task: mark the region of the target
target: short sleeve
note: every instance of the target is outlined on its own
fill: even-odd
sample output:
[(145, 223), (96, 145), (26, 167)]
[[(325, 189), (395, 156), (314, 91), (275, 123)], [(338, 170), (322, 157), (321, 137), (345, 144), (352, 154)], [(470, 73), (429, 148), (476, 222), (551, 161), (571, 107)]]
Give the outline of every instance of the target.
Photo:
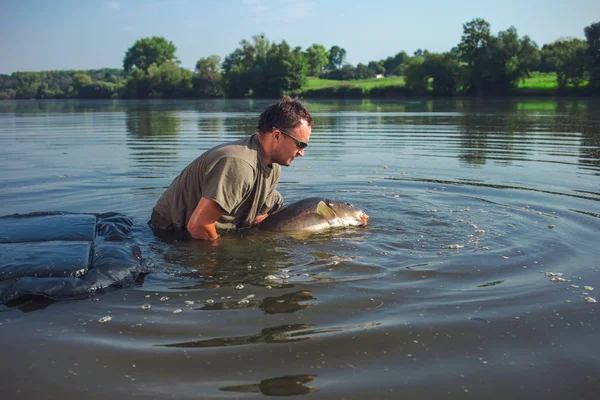
[(260, 214), (264, 214), (268, 213), (269, 215), (277, 211), (282, 208), (284, 204), (284, 200), (281, 194), (277, 190), (273, 190), (271, 194), (266, 200), (259, 213)]
[(227, 214), (231, 214), (248, 196), (253, 186), (255, 171), (246, 161), (232, 157), (222, 157), (209, 167), (203, 180), (202, 189), (202, 196), (216, 202)]

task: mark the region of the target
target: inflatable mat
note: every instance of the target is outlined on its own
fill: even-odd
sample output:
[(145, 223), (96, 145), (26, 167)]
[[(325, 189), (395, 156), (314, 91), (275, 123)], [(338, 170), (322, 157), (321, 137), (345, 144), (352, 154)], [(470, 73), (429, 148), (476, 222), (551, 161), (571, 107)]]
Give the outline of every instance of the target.
[(139, 248), (130, 237), (132, 221), (123, 215), (117, 213), (95, 214), (79, 214), (59, 212), (38, 213), (0, 217), (0, 304), (25, 296), (41, 296), (54, 300), (76, 299), (92, 295), (104, 290), (126, 287), (132, 283), (144, 272)]

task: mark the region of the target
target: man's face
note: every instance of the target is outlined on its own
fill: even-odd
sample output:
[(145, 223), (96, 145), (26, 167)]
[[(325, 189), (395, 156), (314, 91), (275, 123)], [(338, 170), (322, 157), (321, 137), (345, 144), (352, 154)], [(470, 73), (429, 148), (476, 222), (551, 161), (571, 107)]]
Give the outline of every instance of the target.
[(301, 124), (292, 129), (284, 129), (284, 131), (279, 130), (275, 133), (279, 135), (279, 139), (274, 160), (277, 163), (284, 166), (289, 166), (297, 155), (298, 156), (302, 157), (305, 150), (300, 142), (308, 143), (311, 133), (311, 127), (307, 125), (306, 121), (302, 120)]

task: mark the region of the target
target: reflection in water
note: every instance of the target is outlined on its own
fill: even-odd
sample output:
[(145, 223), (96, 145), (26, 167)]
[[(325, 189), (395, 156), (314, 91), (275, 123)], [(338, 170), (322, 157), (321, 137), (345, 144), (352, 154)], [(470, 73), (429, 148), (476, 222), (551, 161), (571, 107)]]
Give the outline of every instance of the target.
[(319, 389), (305, 385), (316, 379), (317, 375), (292, 375), (281, 377), (266, 379), (257, 384), (248, 384), (224, 387), (219, 390), (244, 393), (261, 393), (265, 395), (276, 396), (287, 396), (307, 394), (317, 391)]
[(185, 289), (189, 290), (208, 287), (217, 287), (234, 286), (238, 284), (250, 284), (258, 286), (286, 287), (280, 280), (270, 280), (266, 277), (273, 275), (279, 276), (281, 272), (280, 268), (290, 267), (293, 263), (293, 249), (276, 246), (274, 242), (264, 241), (248, 232), (244, 231), (224, 234), (217, 246), (201, 241), (188, 239), (173, 241), (169, 241), (160, 236), (161, 246), (155, 250), (161, 264), (173, 265), (172, 275), (188, 279), (192, 283), (172, 287), (172, 289)]
[(223, 125), (225, 119), (221, 118), (216, 118), (212, 117), (210, 118), (206, 117), (206, 118), (199, 117), (198, 122), (198, 135), (200, 136), (209, 134), (211, 135), (215, 135), (219, 137), (224, 136), (226, 132)]
[[(511, 190), (515, 189), (518, 190), (550, 194), (560, 196), (567, 196), (575, 198), (579, 198), (589, 200), (599, 200), (598, 198), (592, 196), (600, 196), (599, 192), (576, 191), (573, 193), (567, 193), (537, 189), (517, 186), (482, 184), (482, 183), (466, 181), (464, 182), (446, 181), (434, 179), (426, 180), (420, 179), (417, 181), (435, 183), (449, 185), (463, 185), (475, 187), (490, 188), (507, 190)], [(409, 181), (412, 179), (406, 178), (399, 179), (394, 177), (390, 178), (383, 178), (387, 180), (394, 180)], [(593, 195), (591, 196), (584, 195), (585, 193)]]
[(299, 304), (299, 302), (314, 300), (314, 298), (311, 291), (303, 290), (286, 294), (276, 297), (266, 297), (262, 300), (255, 301), (244, 299), (246, 301), (238, 301), (222, 302), (206, 305), (199, 310), (211, 311), (237, 309), (250, 308), (257, 308), (263, 310), (266, 314), (289, 313), (293, 313), (297, 311), (311, 307), (311, 304)]
[(37, 100), (15, 101), (6, 101), (0, 101), (0, 112), (11, 112), (19, 114), (51, 114), (74, 113), (103, 112), (107, 112), (111, 113), (118, 112), (122, 112), (128, 109), (126, 103), (116, 100), (105, 100), (101, 101), (93, 100), (62, 101), (58, 100)]
[[(574, 127), (584, 134), (594, 126), (588, 113), (596, 110), (590, 103), (580, 104), (562, 100), (534, 101), (524, 99), (510, 100), (451, 100), (396, 102), (365, 101), (361, 103), (323, 104), (309, 103), (309, 107), (318, 111), (315, 115), (314, 139), (324, 146), (317, 151), (313, 145), (312, 158), (339, 158), (352, 152), (357, 140), (375, 148), (386, 147), (400, 149), (408, 147), (422, 148), (424, 143), (436, 143), (437, 156), (457, 158), (467, 165), (481, 167), (490, 159), (510, 166), (519, 160), (531, 160), (536, 157), (552, 162), (556, 154), (545, 152), (562, 147), (562, 156), (571, 156), (571, 148), (562, 146), (569, 141)], [(340, 118), (339, 112), (351, 109), (355, 107), (352, 112)], [(593, 141), (589, 149), (598, 149)], [(542, 146), (532, 146), (537, 140)], [(595, 160), (599, 157), (588, 157)]]
[[(39, 295), (28, 295), (8, 301), (4, 304), (5, 306), (18, 309), (22, 312), (27, 313), (46, 309), (52, 305), (60, 302), (60, 300), (55, 300)], [(143, 271), (131, 285), (131, 288), (139, 287), (143, 286), (147, 273)], [(95, 297), (101, 295), (106, 291), (110, 291), (111, 289), (98, 289), (93, 292), (88, 293), (90, 297)]]
[(14, 307), (18, 308), (21, 312), (30, 312), (44, 309), (55, 303), (55, 301), (45, 297), (39, 296), (23, 296), (23, 297), (9, 301), (5, 305), (9, 307)]
[(487, 133), (482, 129), (473, 123), (469, 123), (468, 119), (469, 117), (465, 117), (462, 121), (465, 127), (464, 134), (461, 135), (460, 142), (461, 153), (457, 157), (468, 164), (475, 165), (482, 165), (486, 163), (486, 159), (487, 153), (486, 149), (487, 139)]
[(181, 122), (179, 117), (175, 111), (155, 111), (144, 110), (140, 111), (127, 112), (127, 131), (137, 138), (145, 138), (146, 140), (161, 139), (175, 136), (179, 133)]
[(127, 142), (128, 146), (131, 150), (130, 158), (140, 166), (151, 170), (154, 177), (156, 167), (162, 164), (170, 165), (177, 156), (177, 152), (176, 139), (178, 138), (181, 124), (180, 119), (176, 111), (166, 111), (136, 110), (126, 112), (126, 122), (127, 130), (130, 135)]
[(578, 118), (574, 118), (572, 122), (579, 122), (582, 134), (581, 145), (579, 146), (580, 152), (580, 158), (579, 162), (584, 165), (593, 167), (591, 171), (595, 171), (595, 175), (599, 175), (598, 170), (600, 167), (600, 132), (597, 127), (597, 123), (591, 123), (598, 120), (598, 113), (597, 109), (585, 105), (586, 114)]
[(223, 132), (225, 132), (236, 135), (236, 138), (241, 138), (256, 132), (256, 123), (257, 115), (251, 114), (246, 115), (248, 116), (243, 116), (235, 118), (230, 118), (223, 121)]
[(483, 287), (487, 287), (499, 285), (505, 282), (503, 281), (505, 280), (500, 280), (496, 281), (490, 282), (476, 286), (481, 288)]
[(154, 346), (161, 347), (202, 348), (207, 347), (222, 347), (237, 346), (260, 343), (284, 343), (308, 340), (313, 338), (318, 335), (363, 329), (377, 326), (381, 323), (367, 323), (365, 324), (343, 327), (335, 327), (307, 330), (315, 326), (312, 324), (300, 324), (282, 325), (274, 327), (262, 329), (260, 334), (231, 337), (217, 338), (188, 342), (159, 345)]
[(525, 113), (519, 111), (519, 102), (507, 102), (499, 103), (495, 108), (497, 112), (492, 114), (480, 104), (469, 102), (462, 104), (463, 113), (456, 121), (461, 134), (459, 143), (460, 149), (458, 157), (467, 164), (478, 166), (485, 164), (488, 159), (495, 159), (509, 162), (512, 157), (507, 157), (508, 154), (516, 154), (520, 153), (523, 158), (528, 152), (519, 152), (515, 145), (519, 138), (528, 134), (535, 123), (536, 119), (525, 118)]
[(188, 342), (160, 345), (154, 345), (161, 347), (201, 348), (204, 347), (216, 347), (237, 346), (258, 343), (283, 343), (300, 341), (310, 339), (310, 336), (300, 336), (306, 334), (303, 332), (296, 332), (313, 327), (315, 325), (307, 324), (294, 324), (292, 325), (284, 325), (262, 329), (260, 334), (232, 337), (216, 338), (212, 339)]

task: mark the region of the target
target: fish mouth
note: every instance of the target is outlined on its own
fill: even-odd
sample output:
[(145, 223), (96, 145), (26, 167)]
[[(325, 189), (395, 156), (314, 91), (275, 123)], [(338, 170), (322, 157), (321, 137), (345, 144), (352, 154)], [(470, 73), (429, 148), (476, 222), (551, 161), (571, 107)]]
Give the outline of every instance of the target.
[(365, 226), (367, 225), (369, 218), (369, 217), (366, 213), (362, 212), (359, 216), (359, 218), (361, 222), (362, 225)]

